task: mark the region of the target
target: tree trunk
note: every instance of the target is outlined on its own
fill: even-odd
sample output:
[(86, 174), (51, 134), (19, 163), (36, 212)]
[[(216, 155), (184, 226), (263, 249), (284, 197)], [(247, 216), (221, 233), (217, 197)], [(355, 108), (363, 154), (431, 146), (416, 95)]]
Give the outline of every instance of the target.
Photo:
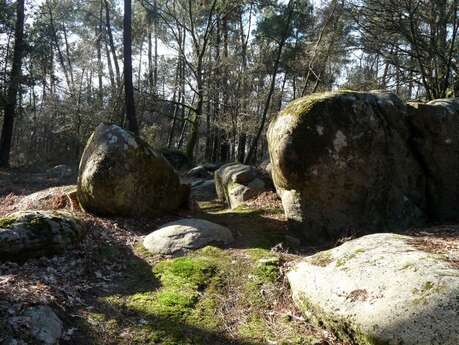
[(51, 6), (49, 2), (47, 2), (48, 9), (50, 18), (50, 24), (52, 32), (52, 34), (54, 42), (58, 55), (59, 62), (63, 71), (67, 86), (71, 94), (72, 94), (73, 90), (73, 86), (68, 73), (65, 62), (62, 52), (58, 36), (57, 35), (57, 29), (54, 21), (53, 12)]
[(23, 42), (24, 14), (24, 0), (17, 0), (17, 16), (15, 28), (15, 41), (12, 70), (8, 90), (4, 116), (4, 120), (2, 129), (0, 145), (0, 167), (8, 167), (9, 165), (11, 145), (15, 115), (17, 94), (21, 76), (21, 66), (24, 47)]
[(113, 35), (111, 27), (110, 17), (109, 4), (108, 0), (104, 0), (105, 2), (106, 27), (109, 40), (109, 44), (112, 55), (113, 61), (115, 67), (115, 71), (116, 77), (117, 85), (119, 88), (121, 83), (120, 78), (120, 71), (116, 50), (114, 43)]
[(110, 84), (111, 88), (110, 88), (112, 100), (112, 102), (114, 101), (116, 94), (117, 85), (116, 84), (114, 75), (113, 71), (112, 62), (111, 64), (110, 54), (107, 42), (105, 42), (105, 49), (107, 64), (109, 74)]
[(102, 24), (103, 10), (102, 3), (100, 3), (99, 14), (99, 22), (96, 26), (96, 33), (97, 37), (96, 41), (97, 55), (97, 60), (98, 86), (98, 90), (99, 106), (102, 107), (103, 105), (103, 76), (102, 53)]
[(138, 126), (135, 113), (134, 92), (132, 78), (132, 56), (131, 27), (131, 0), (124, 0), (124, 17), (123, 38), (124, 70), (125, 105), (126, 112), (126, 116), (128, 123), (128, 129), (138, 135)]
[(152, 24), (151, 13), (148, 13), (148, 18), (147, 16), (148, 22), (147, 35), (148, 53), (147, 51), (148, 58), (147, 56), (148, 62), (148, 79), (149, 93), (153, 93), (154, 92), (156, 93), (154, 86), (152, 60)]
[(158, 73), (158, 29), (157, 10), (158, 12), (157, 4), (157, 0), (154, 0), (153, 6), (154, 8), (154, 16), (153, 20), (154, 26), (154, 70), (153, 77), (154, 81), (153, 84), (155, 91), (157, 87)]

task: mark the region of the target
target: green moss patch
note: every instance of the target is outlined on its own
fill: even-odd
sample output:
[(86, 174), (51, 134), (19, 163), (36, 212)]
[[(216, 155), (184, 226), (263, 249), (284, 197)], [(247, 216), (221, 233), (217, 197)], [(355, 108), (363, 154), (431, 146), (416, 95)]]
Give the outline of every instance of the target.
[(318, 103), (326, 100), (331, 98), (335, 96), (335, 93), (331, 92), (326, 92), (324, 93), (315, 93), (295, 100), (291, 102), (284, 108), (280, 114), (280, 116), (287, 115), (300, 116), (310, 111), (314, 105)]
[[(210, 246), (189, 253), (184, 257), (168, 259), (152, 255), (145, 251), (140, 243), (134, 247), (135, 255), (126, 256), (126, 275), (116, 293), (99, 299), (100, 304), (96, 312), (106, 315), (98, 329), (108, 329), (109, 336), (100, 333), (99, 337), (112, 338), (111, 344), (160, 344), (175, 345), (198, 344), (263, 344), (275, 341), (279, 344), (312, 344), (314, 337), (310, 326), (288, 315), (297, 312), (290, 298), (290, 292), (282, 279), (281, 270), (285, 257), (269, 249), (282, 241), (286, 233), (285, 221), (270, 218), (270, 211), (243, 206), (235, 210), (228, 210), (217, 202), (204, 202), (200, 204), (201, 211), (196, 216), (228, 227), (236, 232), (236, 241), (231, 249), (221, 249)], [(113, 253), (109, 247), (101, 250), (101, 260), (108, 262), (113, 255), (127, 255)], [(92, 324), (91, 329), (98, 328)]]
[(0, 229), (6, 229), (10, 227), (10, 226), (16, 222), (16, 217), (10, 216), (3, 216), (5, 217), (0, 217)]
[[(209, 246), (188, 254), (184, 257), (157, 261), (152, 267), (138, 257), (131, 257), (127, 269), (128, 275), (122, 283), (125, 287), (125, 293), (110, 295), (99, 299), (98, 309), (91, 312), (87, 318), (89, 326), (97, 336), (96, 344), (149, 344), (176, 345), (197, 344), (266, 343), (279, 340), (279, 344), (309, 344), (312, 338), (310, 329), (282, 313), (277, 306), (285, 303), (287, 291), (283, 286), (280, 271), (282, 256), (260, 248), (237, 250), (225, 250)], [(109, 247), (101, 250), (101, 259), (105, 260), (116, 254)], [(143, 282), (149, 276), (158, 282), (156, 286), (147, 287)], [(112, 342), (103, 342), (108, 338)]]
[(320, 252), (308, 258), (307, 261), (309, 263), (316, 266), (324, 267), (328, 266), (332, 261), (333, 263), (333, 256), (332, 256), (330, 251), (323, 251), (325, 252)]

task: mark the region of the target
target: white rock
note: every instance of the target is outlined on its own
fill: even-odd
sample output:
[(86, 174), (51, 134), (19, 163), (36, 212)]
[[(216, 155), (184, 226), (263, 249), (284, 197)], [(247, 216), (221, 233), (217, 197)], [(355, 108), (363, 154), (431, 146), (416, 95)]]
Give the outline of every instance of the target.
[(188, 251), (201, 248), (210, 245), (227, 245), (233, 241), (233, 237), (231, 231), (227, 228), (217, 224), (201, 219), (181, 219), (181, 220), (165, 224), (157, 230), (146, 236), (143, 242), (143, 246), (150, 252), (154, 254), (163, 254), (167, 255), (176, 254), (183, 254)]
[(296, 265), (287, 275), (296, 304), (314, 321), (322, 323), (333, 330), (342, 338), (355, 344), (374, 345), (378, 344), (393, 345), (459, 345), (459, 271), (448, 263), (443, 256), (425, 252), (413, 246), (413, 238), (394, 234), (374, 234), (350, 241), (336, 248), (306, 258)]

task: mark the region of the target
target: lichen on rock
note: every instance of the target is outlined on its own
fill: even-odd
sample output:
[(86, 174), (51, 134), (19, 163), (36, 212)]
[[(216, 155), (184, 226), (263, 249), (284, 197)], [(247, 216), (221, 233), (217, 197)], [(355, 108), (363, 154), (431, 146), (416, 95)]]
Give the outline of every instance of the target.
[(97, 128), (89, 140), (82, 156), (78, 181), (78, 199), (85, 210), (102, 215), (135, 216), (155, 216), (162, 213), (175, 210), (187, 203), (190, 191), (189, 186), (181, 184), (178, 176), (172, 167), (162, 155), (151, 148), (143, 141), (129, 132), (115, 125), (101, 124)]
[(384, 233), (365, 236), (361, 238), (349, 241), (336, 248), (307, 257), (296, 264), (287, 275), (295, 302), (309, 320), (322, 325), (331, 330), (341, 339), (358, 345), (441, 345), (453, 345), (459, 343), (459, 303), (457, 296), (459, 289), (459, 274), (456, 268), (440, 255), (435, 256), (414, 246), (412, 237)]
[(22, 211), (0, 218), (0, 260), (20, 261), (30, 258), (56, 254), (72, 248), (82, 240), (85, 234), (85, 224), (68, 212), (58, 211)]
[(426, 202), (424, 193), (425, 179), (423, 168), (415, 157), (409, 144), (410, 130), (405, 120), (407, 107), (393, 94), (381, 92), (369, 93), (346, 91), (315, 94), (292, 101), (270, 123), (267, 134), (274, 183), (281, 198), (290, 228), (306, 241), (315, 241), (335, 239), (354, 233), (369, 233), (383, 229), (391, 230), (424, 223)]

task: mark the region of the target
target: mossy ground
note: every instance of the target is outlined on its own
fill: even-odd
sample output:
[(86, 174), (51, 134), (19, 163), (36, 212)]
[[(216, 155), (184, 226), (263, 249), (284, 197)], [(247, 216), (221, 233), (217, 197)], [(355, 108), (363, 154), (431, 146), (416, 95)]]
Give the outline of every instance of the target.
[[(209, 246), (182, 257), (165, 259), (149, 255), (138, 243), (133, 250), (134, 254), (126, 264), (126, 274), (116, 292), (98, 297), (93, 306), (85, 315), (84, 326), (95, 344), (153, 344), (176, 345), (199, 344), (313, 344), (320, 340), (317, 331), (297, 317), (281, 272), (282, 265), (292, 257), (269, 249), (283, 238), (284, 234), (278, 225), (280, 221), (271, 219), (267, 215), (275, 213), (275, 210), (256, 210), (244, 207), (229, 211), (216, 202), (202, 203), (198, 216), (228, 226), (236, 232), (237, 241), (232, 249), (222, 249)], [(105, 255), (108, 261), (118, 254), (108, 250), (101, 250), (101, 260)]]

